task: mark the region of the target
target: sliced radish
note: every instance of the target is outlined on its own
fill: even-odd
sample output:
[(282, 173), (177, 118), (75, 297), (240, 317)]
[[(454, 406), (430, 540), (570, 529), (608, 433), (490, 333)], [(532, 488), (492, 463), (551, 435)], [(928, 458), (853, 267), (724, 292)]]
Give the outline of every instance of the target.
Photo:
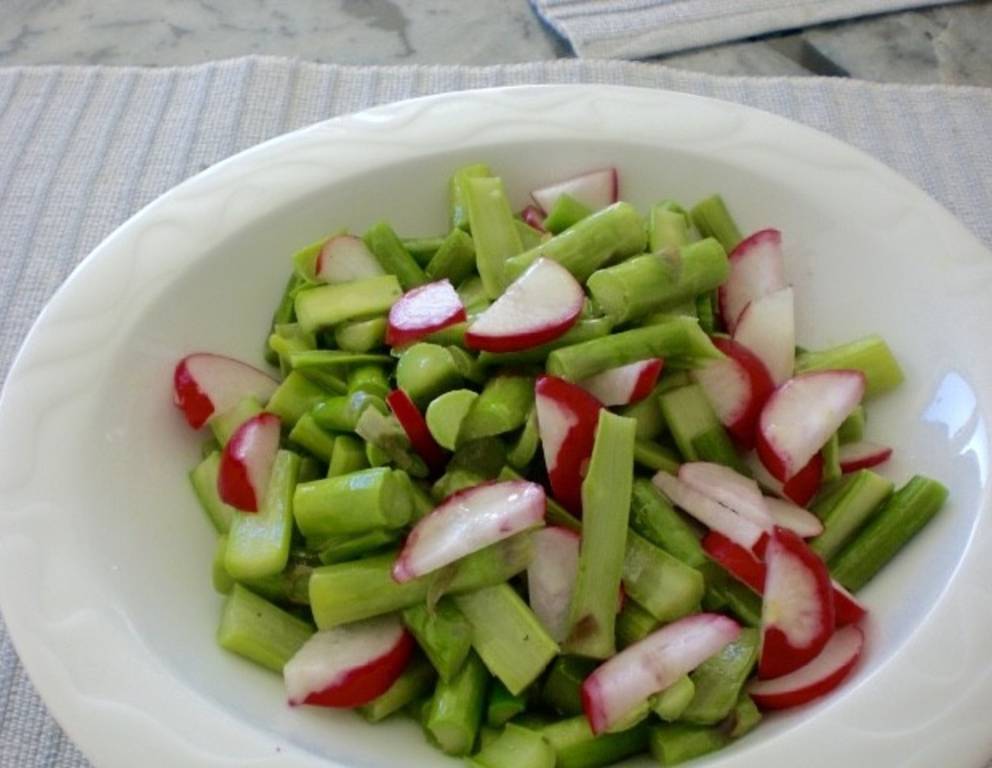
[(823, 522), (815, 515), (806, 509), (787, 500), (768, 497), (765, 500), (766, 508), (774, 522), (774, 524), (790, 530), (805, 539), (811, 538), (823, 532)]
[(541, 209), (534, 205), (528, 205), (522, 210), (520, 215), (522, 220), (532, 228), (542, 233), (546, 231), (544, 225), (545, 217)]
[(538, 378), (535, 387), (535, 402), (539, 432), (549, 480), (555, 498), (575, 514), (582, 514), (581, 486), (592, 452), (601, 403), (580, 387), (557, 377), (543, 376)]
[(787, 287), (751, 302), (740, 315), (732, 339), (748, 348), (764, 365), (776, 387), (793, 375), (795, 357), (795, 339), (794, 296), (792, 287)]
[(868, 612), (867, 607), (838, 582), (832, 580), (834, 604), (835, 608), (835, 620), (836, 626), (840, 627), (856, 623), (862, 619)]
[(797, 475), (821, 449), (847, 417), (859, 404), (864, 394), (866, 381), (863, 372), (852, 370), (831, 370), (805, 373), (790, 379), (776, 390), (765, 405), (759, 419), (756, 446), (758, 457), (773, 476), (784, 482)]
[(750, 550), (760, 550), (764, 539), (768, 536), (761, 527), (709, 497), (695, 490), (671, 474), (661, 471), (652, 478), (653, 484), (657, 487), (676, 505), (711, 529), (721, 533), (731, 540)]
[(582, 287), (565, 268), (553, 260), (540, 258), (512, 283), (500, 297), (472, 322), (465, 334), (466, 345), (473, 348), (493, 352), (508, 352), (526, 349), (551, 341), (563, 334), (574, 324), (583, 309), (585, 297)]
[(839, 458), (841, 470), (844, 474), (873, 467), (885, 462), (891, 457), (892, 448), (867, 441), (860, 441), (841, 445), (839, 451)]
[(729, 254), (730, 271), (727, 280), (719, 287), (718, 296), (721, 315), (728, 330), (733, 333), (740, 315), (749, 304), (786, 287), (784, 261), (781, 245), (781, 232), (775, 229), (766, 229), (755, 233), (739, 243)]
[(417, 287), (407, 292), (394, 303), (389, 310), (386, 343), (393, 347), (402, 346), (413, 342), (431, 333), (465, 320), (467, 315), (459, 295), (448, 279), (438, 281)]
[(643, 399), (651, 393), (663, 368), (663, 359), (655, 358), (640, 361), (607, 370), (578, 382), (578, 385), (594, 396), (605, 406), (626, 405)]
[(342, 708), (362, 706), (386, 691), (404, 671), (414, 649), (414, 641), (397, 616), (392, 614), (316, 632), (283, 667), (283, 674), (290, 705), (306, 704)]
[(399, 388), (390, 392), (387, 398), (387, 402), (409, 439), (413, 448), (424, 460), (433, 473), (438, 473), (443, 470), (446, 462), (446, 454), (433, 437), (422, 414), (406, 392)]
[(713, 344), (727, 356), (719, 360), (710, 360), (691, 372), (692, 377), (702, 388), (720, 420), (724, 424), (732, 438), (742, 447), (749, 450), (753, 447), (757, 421), (764, 403), (775, 389), (768, 372), (761, 360), (743, 345), (725, 337), (713, 337)]
[(693, 670), (739, 637), (742, 628), (730, 618), (715, 613), (699, 613), (668, 624), (620, 652), (593, 671), (584, 681), (581, 689), (583, 709), (594, 734), (600, 734), (620, 723), (653, 695), (667, 688), (679, 678)]
[(748, 692), (761, 709), (784, 709), (806, 703), (831, 691), (851, 672), (860, 657), (864, 644), (864, 635), (858, 627), (848, 626), (837, 631), (817, 656), (807, 664), (791, 673), (772, 680), (759, 680), (749, 685)]
[(200, 428), (215, 413), (220, 413), (236, 406), (242, 399), (252, 396), (264, 403), (268, 400), (278, 386), (278, 382), (262, 371), (232, 358), (208, 353), (195, 353), (181, 359), (174, 370), (174, 403), (183, 411), (188, 423), (194, 428)]
[(563, 641), (567, 635), (570, 604), (574, 586), (577, 577), (580, 542), (579, 534), (567, 528), (554, 526), (541, 529), (533, 534), (534, 556), (527, 570), (527, 583), (530, 606), (552, 638), (557, 642)]
[(825, 564), (795, 533), (779, 527), (775, 529), (765, 552), (766, 572), (761, 624), (762, 632), (762, 647), (758, 674), (763, 679), (779, 677), (794, 671), (809, 662), (823, 649), (834, 629), (835, 621), (831, 580)]
[(247, 420), (238, 427), (223, 449), (218, 470), (217, 489), (222, 501), (244, 512), (257, 512), (265, 496), (280, 441), (280, 419), (275, 415), (263, 412)]
[(532, 191), (531, 196), (540, 208), (545, 212), (550, 212), (561, 195), (566, 194), (595, 211), (614, 203), (619, 199), (618, 174), (616, 168), (608, 168), (587, 173)]
[(762, 494), (757, 482), (723, 465), (707, 462), (688, 462), (681, 465), (678, 471), (678, 478), (689, 487), (748, 519), (763, 530), (771, 530), (773, 522), (766, 505), (766, 499)]
[(384, 275), (385, 271), (361, 238), (344, 234), (331, 237), (323, 245), (316, 259), (314, 270), (318, 281), (328, 283), (343, 283)]
[(766, 569), (765, 564), (750, 550), (739, 545), (716, 531), (711, 531), (703, 538), (702, 546), (707, 555), (719, 564), (733, 576), (759, 594), (763, 594)]
[(746, 460), (748, 465), (757, 480), (762, 487), (778, 496), (789, 500), (801, 507), (806, 507), (816, 495), (822, 481), (823, 465), (822, 455), (818, 452), (804, 468), (786, 483), (781, 482), (771, 475), (755, 454), (751, 453)]
[(540, 525), (545, 515), (545, 494), (542, 486), (525, 480), (482, 484), (453, 494), (414, 526), (393, 566), (392, 574), (395, 581), (402, 583), (434, 571), (472, 553), (527, 529)]

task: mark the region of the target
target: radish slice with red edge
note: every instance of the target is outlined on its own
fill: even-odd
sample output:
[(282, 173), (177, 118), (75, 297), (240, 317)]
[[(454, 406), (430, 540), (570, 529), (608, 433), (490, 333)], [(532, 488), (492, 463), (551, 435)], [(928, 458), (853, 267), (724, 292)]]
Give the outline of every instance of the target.
[(747, 348), (763, 363), (775, 385), (780, 385), (793, 375), (795, 359), (795, 341), (794, 296), (792, 287), (787, 287), (751, 302), (740, 315), (733, 334), (733, 339)]
[(277, 416), (263, 412), (243, 422), (230, 438), (222, 451), (218, 471), (217, 492), (223, 502), (245, 512), (257, 512), (266, 494), (273, 466), (279, 447), (281, 422)]
[(403, 672), (414, 650), (414, 641), (397, 616), (393, 614), (348, 624), (316, 632), (283, 667), (283, 674), (290, 705), (294, 706), (305, 704), (339, 708), (357, 707), (366, 704), (386, 691)]
[(465, 320), (467, 316), (460, 297), (449, 280), (445, 279), (414, 288), (407, 292), (394, 303), (389, 311), (386, 338), (386, 343), (393, 347), (405, 346), (429, 334)]
[(765, 402), (774, 390), (774, 385), (768, 372), (761, 360), (743, 345), (725, 337), (713, 337), (712, 342), (726, 357), (719, 360), (710, 360), (690, 373), (694, 381), (702, 387), (716, 414), (736, 443), (748, 451), (753, 447), (757, 421)]
[(823, 523), (817, 516), (806, 509), (787, 500), (769, 497), (765, 499), (766, 508), (775, 525), (791, 530), (802, 538), (807, 539), (817, 536), (823, 531)]
[(841, 445), (839, 449), (839, 461), (842, 473), (848, 473), (873, 467), (885, 462), (890, 458), (893, 451), (890, 447), (867, 441), (860, 441)]
[(618, 174), (614, 167), (590, 172), (532, 191), (531, 196), (537, 204), (545, 213), (550, 212), (561, 195), (567, 194), (594, 211), (605, 207), (619, 200)]
[(847, 626), (837, 631), (818, 655), (804, 666), (784, 676), (771, 680), (759, 680), (749, 685), (748, 692), (760, 709), (768, 710), (786, 709), (804, 704), (833, 690), (850, 674), (859, 659), (864, 647), (864, 636), (861, 630), (854, 626)]
[(444, 469), (446, 461), (446, 453), (436, 441), (431, 433), (423, 416), (405, 391), (397, 389), (390, 392), (386, 399), (389, 406), (407, 435), (414, 450), (424, 459), (432, 473), (440, 473)]
[(678, 479), (694, 490), (710, 498), (749, 520), (765, 531), (773, 528), (773, 520), (768, 511), (765, 498), (756, 482), (723, 465), (709, 462), (688, 462), (681, 465), (678, 471)]
[(784, 263), (781, 244), (781, 231), (774, 229), (766, 229), (757, 232), (740, 242), (729, 254), (729, 274), (727, 280), (718, 288), (718, 301), (721, 315), (728, 330), (733, 333), (740, 315), (749, 304), (786, 287)]
[(750, 550), (760, 551), (767, 535), (763, 528), (709, 497), (695, 490), (674, 476), (660, 470), (652, 479), (653, 484), (660, 489), (671, 502), (708, 527), (723, 534), (729, 539)]
[(836, 626), (840, 627), (859, 622), (868, 612), (867, 607), (838, 582), (832, 579)]
[(627, 405), (641, 400), (650, 395), (661, 373), (663, 366), (663, 359), (655, 358), (640, 361), (607, 370), (576, 383), (606, 406)]
[(534, 547), (534, 555), (527, 569), (527, 585), (530, 606), (550, 636), (557, 642), (563, 641), (569, 632), (569, 613), (572, 594), (577, 576), (580, 545), (580, 535), (574, 531), (563, 527), (553, 526), (536, 531), (532, 536)]
[(746, 457), (746, 462), (761, 486), (777, 496), (789, 500), (801, 507), (806, 507), (812, 500), (818, 491), (822, 481), (823, 465), (822, 455), (818, 452), (804, 468), (786, 483), (783, 483), (772, 476), (755, 454), (751, 453)]
[(434, 571), (477, 551), (523, 531), (542, 524), (545, 513), (546, 500), (543, 486), (525, 480), (493, 483), (485, 483), (456, 493), (450, 496), (414, 526), (393, 566), (392, 575), (396, 582), (403, 583)]
[(831, 580), (825, 564), (796, 534), (778, 526), (770, 539), (765, 552), (766, 571), (761, 623), (762, 641), (758, 672), (761, 679), (775, 678), (795, 671), (816, 657), (826, 644), (834, 630), (835, 620)]
[(575, 322), (583, 309), (585, 296), (582, 288), (569, 271), (553, 260), (541, 258), (536, 261), (490, 306), (470, 324), (465, 335), (465, 343), (472, 348), (492, 352), (509, 352), (523, 350), (549, 342), (564, 334)]
[(324, 244), (319, 252), (314, 265), (315, 276), (318, 281), (328, 283), (343, 283), (385, 275), (383, 268), (361, 238), (353, 235), (342, 234), (331, 237)]
[(175, 405), (182, 410), (190, 426), (198, 430), (215, 413), (220, 413), (232, 408), (245, 398), (254, 397), (265, 404), (278, 386), (278, 382), (261, 370), (232, 358), (209, 353), (194, 353), (183, 358), (176, 366), (173, 377)]
[(583, 682), (581, 690), (583, 709), (594, 734), (599, 735), (622, 722), (651, 696), (666, 689), (683, 675), (687, 674), (739, 637), (741, 627), (730, 618), (715, 613), (699, 613), (668, 624), (617, 654), (595, 669)]
[(862, 372), (854, 370), (830, 370), (805, 373), (788, 380), (773, 393), (766, 403), (759, 419), (756, 446), (758, 457), (771, 474), (783, 482), (793, 478), (818, 453), (847, 417), (858, 405), (864, 396), (866, 380)]
[(581, 486), (592, 452), (601, 404), (598, 400), (576, 385), (556, 377), (540, 376), (535, 384), (535, 403), (539, 434), (549, 480), (554, 497), (574, 514), (581, 515), (582, 503)]
[(522, 220), (532, 228), (542, 233), (546, 231), (544, 225), (545, 217), (541, 209), (534, 205), (528, 205), (522, 210), (520, 215)]

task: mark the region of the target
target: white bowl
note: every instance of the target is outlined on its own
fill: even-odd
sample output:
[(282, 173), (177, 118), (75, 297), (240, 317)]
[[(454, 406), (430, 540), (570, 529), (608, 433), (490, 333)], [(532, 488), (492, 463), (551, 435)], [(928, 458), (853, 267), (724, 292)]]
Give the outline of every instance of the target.
[(992, 323), (992, 255), (926, 194), (868, 156), (813, 130), (751, 108), (681, 94), (617, 87), (555, 86), (458, 93), (390, 105), (283, 136), (221, 163), (164, 195), (113, 234), (76, 270), (39, 318), (8, 378), (0, 409), (0, 602), (19, 654), (54, 716), (99, 768), (131, 766), (432, 766), (451, 763), (427, 745), (412, 721), (371, 726), (349, 713), (287, 708), (280, 678), (219, 649), (213, 639), (221, 599), (211, 590), (209, 574), (214, 537), (186, 482), (199, 442), (170, 403), (174, 361), (191, 350), (213, 350), (260, 362), (261, 344), (295, 249), (342, 225), (357, 231), (385, 216), (406, 236), (444, 232), (447, 176), (458, 165), (485, 160), (504, 177), (515, 205), (539, 182), (597, 166), (619, 166), (623, 197), (643, 207), (664, 196), (692, 202), (712, 192), (722, 192), (745, 231), (773, 225), (785, 232), (789, 277), (796, 285), (800, 343), (812, 348), (879, 331), (905, 365), (907, 384), (871, 406), (870, 436), (897, 448), (886, 472), (900, 482), (916, 471), (937, 477), (952, 489), (947, 509), (862, 593), (871, 610), (866, 661), (839, 691), (809, 707), (776, 717), (705, 764), (973, 766), (992, 755), (992, 666), (987, 661), (992, 630), (987, 414), (992, 404), (992, 362), (986, 338)]

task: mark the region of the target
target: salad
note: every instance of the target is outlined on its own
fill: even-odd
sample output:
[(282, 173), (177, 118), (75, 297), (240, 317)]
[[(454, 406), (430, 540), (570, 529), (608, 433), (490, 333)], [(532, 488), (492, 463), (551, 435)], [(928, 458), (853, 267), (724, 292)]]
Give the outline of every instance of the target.
[(765, 711), (801, 705), (840, 686), (865, 650), (860, 622), (868, 610), (855, 594), (941, 509), (948, 491), (935, 480), (916, 475), (899, 488), (872, 469), (890, 458), (891, 448), (865, 439), (867, 405), (900, 384), (904, 375), (886, 343), (876, 335), (818, 351), (796, 347), (794, 293), (787, 281), (782, 233), (768, 228), (743, 237), (719, 195), (687, 209), (668, 199), (643, 212), (619, 199), (616, 169), (595, 171), (532, 191), (533, 204), (514, 214), (502, 180), (482, 164), (457, 169), (450, 179), (450, 232), (437, 238), (402, 239), (383, 221), (360, 237), (341, 230), (298, 252), (264, 348), (278, 376), (216, 353), (190, 353), (174, 369), (174, 398), (192, 429), (210, 428), (191, 483), (218, 535), (212, 583), (225, 597), (217, 638), (220, 646), (284, 676), (289, 704), (353, 709), (372, 722), (403, 715), (419, 720), (430, 743), (478, 768), (591, 768), (647, 751), (668, 766), (723, 748), (755, 728)]

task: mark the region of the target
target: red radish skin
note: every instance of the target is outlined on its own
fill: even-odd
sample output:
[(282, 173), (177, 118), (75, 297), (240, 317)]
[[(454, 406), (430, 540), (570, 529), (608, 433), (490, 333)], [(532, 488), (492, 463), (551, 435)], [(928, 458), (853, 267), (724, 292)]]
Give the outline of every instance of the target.
[(563, 527), (551, 526), (535, 532), (532, 536), (534, 547), (534, 556), (527, 570), (527, 586), (530, 606), (549, 634), (557, 642), (562, 642), (567, 637), (570, 603), (577, 575), (581, 537), (577, 532)]
[(868, 612), (867, 607), (838, 582), (832, 580), (836, 626), (841, 627), (859, 622)]
[(780, 385), (793, 375), (795, 356), (794, 294), (790, 286), (752, 301), (740, 315), (733, 334), (733, 339), (747, 348), (763, 363), (775, 385)]
[(728, 279), (718, 289), (718, 301), (721, 315), (728, 330), (732, 333), (742, 312), (752, 302), (786, 287), (784, 264), (781, 243), (781, 232), (775, 229), (765, 229), (755, 233), (739, 243), (728, 256), (730, 268)]
[(817, 536), (823, 531), (823, 523), (817, 516), (806, 509), (786, 500), (769, 497), (765, 499), (766, 507), (775, 525), (791, 530), (802, 538), (807, 539)]
[(814, 371), (798, 375), (781, 385), (766, 402), (759, 419), (756, 444), (757, 453), (763, 464), (774, 477), (784, 482), (794, 477), (818, 453), (847, 417), (858, 405), (864, 396), (866, 381), (863, 373), (855, 370)]
[(610, 369), (578, 382), (579, 386), (587, 391), (605, 406), (613, 406), (630, 404), (642, 400), (652, 392), (663, 369), (663, 360), (658, 358), (641, 361)]
[(352, 708), (366, 704), (386, 691), (404, 671), (415, 647), (412, 637), (394, 614), (320, 631), (313, 635), (285, 666), (283, 672), (290, 705), (294, 706), (305, 704), (336, 708)]
[(887, 461), (892, 455), (892, 448), (867, 441), (862, 441), (841, 445), (839, 451), (839, 460), (842, 473), (849, 473), (863, 469), (874, 467)]
[(545, 516), (546, 500), (543, 487), (535, 483), (524, 481), (485, 483), (456, 493), (450, 496), (414, 526), (393, 566), (392, 575), (396, 582), (403, 583), (437, 570), (470, 554), (525, 530), (541, 525)]
[(670, 474), (660, 470), (652, 479), (652, 483), (662, 491), (671, 502), (711, 529), (721, 533), (731, 540), (748, 549), (760, 552), (767, 535), (763, 528), (709, 497), (697, 491)]
[(531, 196), (535, 202), (545, 213), (550, 212), (561, 195), (566, 194), (595, 211), (614, 203), (619, 199), (619, 177), (615, 167), (590, 172), (532, 191)]
[(786, 709), (807, 703), (832, 691), (848, 676), (858, 662), (864, 647), (864, 635), (858, 627), (848, 625), (834, 634), (819, 655), (804, 666), (791, 673), (773, 680), (758, 680), (749, 687), (748, 692), (760, 708), (766, 710)]
[(719, 418), (734, 441), (745, 450), (753, 449), (757, 422), (762, 408), (774, 389), (774, 385), (766, 368), (759, 358), (741, 344), (724, 337), (715, 337), (711, 340), (717, 348), (727, 356), (721, 360), (712, 360), (692, 372), (693, 379), (702, 387)]
[(555, 498), (574, 514), (581, 515), (582, 506), (581, 487), (585, 472), (592, 453), (596, 429), (602, 404), (580, 387), (557, 377), (541, 376), (535, 384), (535, 402), (539, 432), (549, 480)]
[(278, 382), (261, 370), (232, 358), (210, 353), (194, 353), (181, 359), (174, 370), (174, 403), (184, 414), (189, 425), (195, 429), (202, 427), (213, 414), (223, 412), (237, 405), (242, 399), (253, 396), (261, 402), (266, 402), (278, 386)]
[(465, 320), (467, 316), (461, 299), (449, 280), (445, 279), (415, 288), (407, 292), (394, 303), (389, 311), (386, 338), (386, 343), (393, 347), (400, 347), (416, 341), (429, 334)]
[(244, 512), (257, 512), (265, 496), (276, 455), (279, 449), (281, 423), (277, 416), (264, 412), (244, 421), (233, 434), (222, 451), (219, 465), (217, 486), (219, 495), (222, 501)]
[(521, 219), (532, 228), (542, 233), (546, 231), (544, 224), (545, 217), (542, 211), (536, 205), (527, 205), (521, 212)]
[(397, 389), (390, 392), (386, 401), (409, 438), (414, 449), (424, 460), (432, 473), (437, 474), (443, 471), (446, 463), (446, 453), (436, 441), (431, 434), (424, 418), (415, 404), (404, 390)]
[(742, 628), (730, 618), (715, 613), (699, 613), (668, 624), (604, 662), (584, 680), (581, 690), (583, 709), (594, 735), (601, 734), (621, 722), (654, 694), (666, 689), (683, 675), (687, 674), (739, 637)]
[(386, 274), (378, 261), (361, 238), (353, 235), (342, 234), (331, 237), (324, 244), (319, 252), (314, 266), (315, 276), (318, 281), (328, 283), (343, 283), (380, 276)]
[(678, 478), (685, 484), (742, 516), (764, 530), (770, 531), (773, 526), (773, 520), (768, 511), (766, 501), (757, 483), (752, 479), (740, 474), (726, 466), (709, 462), (688, 462), (681, 465), (678, 471)]
[(794, 671), (815, 658), (827, 643), (834, 629), (835, 621), (832, 584), (826, 566), (795, 533), (779, 527), (775, 529), (765, 553), (766, 571), (761, 623), (762, 633), (762, 646), (758, 672), (761, 679), (776, 678)]
[(536, 261), (489, 307), (470, 324), (465, 335), (466, 344), (472, 348), (497, 353), (523, 350), (549, 342), (564, 334), (577, 320), (584, 306), (585, 292), (569, 271), (553, 260), (541, 258)]
[(794, 477), (784, 484), (771, 475), (755, 454), (748, 454), (746, 461), (760, 485), (777, 496), (788, 500), (804, 508), (812, 501), (819, 489), (822, 480), (823, 466), (822, 454), (817, 453), (803, 469)]

